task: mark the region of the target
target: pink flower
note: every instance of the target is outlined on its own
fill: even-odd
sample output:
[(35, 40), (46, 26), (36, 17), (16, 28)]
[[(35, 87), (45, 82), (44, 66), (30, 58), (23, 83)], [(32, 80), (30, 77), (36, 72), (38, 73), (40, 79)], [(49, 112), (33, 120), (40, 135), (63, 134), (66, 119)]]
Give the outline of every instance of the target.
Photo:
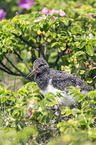
[(24, 9), (29, 9), (33, 4), (34, 6), (34, 1), (32, 0), (20, 0), (18, 3), (21, 8)]
[(7, 13), (3, 11), (5, 10), (1, 9), (0, 10), (0, 21), (4, 19)]
[(43, 10), (38, 13), (42, 13), (49, 14), (49, 10), (45, 7), (42, 9)]
[(93, 14), (94, 13), (89, 13), (90, 18), (92, 18)]
[(38, 22), (44, 19), (46, 19), (46, 16), (44, 15), (41, 16), (43, 17), (40, 17), (37, 19), (32, 22)]
[(30, 118), (32, 115), (30, 111), (28, 109), (27, 111), (27, 118)]
[[(53, 18), (47, 18), (49, 19), (47, 20), (51, 19), (52, 20), (54, 18), (55, 20), (59, 18), (56, 16), (54, 16), (54, 14), (58, 14), (62, 17), (66, 16), (65, 15), (65, 13), (62, 9), (58, 10), (54, 10), (54, 9), (50, 11), (45, 7), (42, 9), (43, 10), (38, 13), (43, 13), (47, 14), (48, 17), (48, 14), (52, 16), (54, 17)], [(45, 18), (43, 14), (43, 18), (41, 17), (38, 19), (33, 21), (35, 22), (38, 22), (42, 20), (42, 19), (46, 19), (46, 16)]]
[(55, 16), (54, 16), (53, 17), (55, 20), (59, 18)]
[(60, 12), (58, 10), (54, 10), (54, 9), (50, 11), (50, 15), (54, 14), (54, 13), (58, 14)]
[(20, 98), (21, 97), (17, 94), (16, 93), (16, 98)]
[(65, 16), (65, 12), (61, 9), (60, 8), (59, 15), (63, 17)]
[(12, 20), (11, 23), (13, 24)]
[[(63, 17), (65, 16), (65, 13), (62, 9), (58, 10), (54, 10), (54, 9), (50, 11), (45, 7), (42, 9), (43, 10), (38, 13), (43, 13), (51, 15), (56, 14), (58, 14)], [(54, 19), (57, 19), (59, 17), (55, 17), (54, 15)]]
[(60, 11), (52, 9), (54, 10), (50, 11), (50, 15), (54, 14), (58, 14), (63, 17), (65, 16), (65, 13), (61, 8)]

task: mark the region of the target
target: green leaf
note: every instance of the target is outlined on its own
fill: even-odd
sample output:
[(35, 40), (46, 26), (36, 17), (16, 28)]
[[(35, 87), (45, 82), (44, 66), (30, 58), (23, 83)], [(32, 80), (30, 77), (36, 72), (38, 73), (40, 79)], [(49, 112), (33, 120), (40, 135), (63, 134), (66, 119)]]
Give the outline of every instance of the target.
[(80, 111), (80, 110), (76, 108), (72, 109), (72, 114), (74, 115), (81, 112)]
[(46, 118), (46, 123), (48, 124), (50, 120), (49, 117), (49, 115), (47, 115)]
[(83, 32), (82, 31), (82, 30), (80, 26), (74, 26), (71, 31), (75, 34)]
[(76, 117), (76, 122), (77, 120), (79, 124), (80, 122), (80, 125), (87, 125), (87, 123), (85, 119), (85, 115), (80, 114), (80, 115)]
[(28, 70), (25, 65), (26, 64), (19, 62), (21, 63), (17, 63), (19, 64), (17, 65), (20, 70), (25, 73), (28, 74)]
[(96, 129), (94, 129), (90, 128), (88, 131), (88, 135), (93, 138), (96, 139)]
[(82, 94), (84, 93), (81, 93), (79, 99), (78, 97), (78, 102), (80, 102), (86, 97)]
[(85, 70), (80, 70), (80, 74), (84, 74), (85, 72)]
[(73, 97), (74, 98), (78, 97), (79, 95), (80, 97), (80, 92), (79, 94), (78, 92), (74, 94)]
[(40, 103), (40, 105), (43, 111), (46, 109), (46, 105), (44, 100), (43, 99)]
[(79, 47), (80, 49), (84, 47), (86, 45), (86, 41), (81, 41), (79, 45)]
[(88, 55), (93, 56), (94, 55), (94, 51), (93, 47), (91, 43), (88, 43), (86, 46), (86, 51)]
[(46, 93), (46, 100), (51, 103), (52, 103), (56, 102), (56, 98), (54, 94), (49, 92), (50, 93)]

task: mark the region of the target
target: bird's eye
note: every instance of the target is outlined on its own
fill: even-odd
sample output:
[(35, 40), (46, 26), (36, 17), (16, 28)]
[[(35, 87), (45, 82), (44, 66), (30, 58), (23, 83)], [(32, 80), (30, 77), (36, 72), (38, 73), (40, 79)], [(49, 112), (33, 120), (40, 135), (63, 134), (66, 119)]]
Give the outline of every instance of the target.
[(41, 64), (40, 63), (39, 68), (44, 65), (45, 64)]

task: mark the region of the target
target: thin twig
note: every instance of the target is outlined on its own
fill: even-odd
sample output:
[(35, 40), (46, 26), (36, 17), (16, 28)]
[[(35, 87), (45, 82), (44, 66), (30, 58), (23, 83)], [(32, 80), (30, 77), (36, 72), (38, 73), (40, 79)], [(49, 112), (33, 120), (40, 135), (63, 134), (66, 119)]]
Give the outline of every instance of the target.
[(64, 55), (69, 53), (71, 50), (69, 49), (67, 43), (66, 45), (66, 49), (58, 53), (57, 58), (53, 65), (54, 68), (56, 66), (58, 61), (60, 57)]
[(47, 48), (45, 38), (43, 38), (44, 42), (44, 56), (46, 57)]
[(28, 66), (25, 60), (23, 60), (23, 62), (29, 71), (30, 72), (31, 71)]
[(21, 74), (13, 73), (15, 72), (10, 72), (6, 70), (5, 69), (0, 67), (0, 71), (1, 70), (11, 75), (19, 76), (23, 76)]
[(18, 57), (20, 60), (20, 61), (24, 61), (23, 60), (20, 55), (15, 51), (17, 50), (14, 50), (14, 52)]
[[(7, 73), (8, 74), (15, 76), (20, 76), (25, 77), (28, 76), (24, 74), (20, 74), (12, 72), (13, 71), (9, 72), (10, 71), (3, 69), (5, 68), (0, 67), (0, 71), (1, 70)], [(29, 81), (33, 81), (35, 80), (31, 77), (27, 79), (31, 80)]]
[(15, 49), (14, 52), (16, 55), (17, 55), (21, 62), (23, 62), (29, 71), (31, 71), (28, 66), (26, 62), (16, 51)]
[[(22, 76), (22, 77), (26, 77), (27, 75), (23, 73), (15, 73), (15, 72), (13, 72), (11, 70), (9, 71), (9, 69), (3, 64), (4, 68), (0, 67), (0, 70), (1, 70), (7, 73), (7, 74), (14, 75), (14, 76)], [(30, 81), (34, 81), (34, 78), (33, 77), (28, 78)], [(4, 69), (5, 68), (5, 69)]]
[(21, 73), (19, 74), (22, 74), (26, 76), (23, 72), (22, 72), (10, 61), (6, 55), (5, 57), (7, 60), (13, 67), (14, 68), (19, 72)]
[(18, 35), (12, 32), (13, 35), (17, 38), (18, 38), (28, 45), (31, 46), (31, 47), (36, 49), (36, 46), (35, 46), (25, 39), (22, 35), (18, 36)]
[(2, 61), (0, 61), (0, 63), (5, 69), (11, 73), (13, 72), (9, 69), (9, 68), (4, 65)]
[[(32, 44), (28, 41), (21, 35), (19, 36), (16, 34), (12, 32), (13, 35), (17, 38), (18, 38), (28, 45), (31, 46), (31, 47), (36, 49), (37, 47)], [(44, 59), (46, 59), (42, 50), (42, 47), (40, 42), (40, 38), (39, 35), (37, 39), (39, 43), (39, 51), (42, 55)]]
[(41, 43), (40, 42), (40, 36), (38, 36), (37, 40), (39, 43), (39, 54), (40, 56), (40, 52), (45, 60), (46, 59), (43, 52)]
[(4, 69), (5, 68), (0, 67), (0, 71), (1, 70), (9, 74), (11, 73), (9, 71)]

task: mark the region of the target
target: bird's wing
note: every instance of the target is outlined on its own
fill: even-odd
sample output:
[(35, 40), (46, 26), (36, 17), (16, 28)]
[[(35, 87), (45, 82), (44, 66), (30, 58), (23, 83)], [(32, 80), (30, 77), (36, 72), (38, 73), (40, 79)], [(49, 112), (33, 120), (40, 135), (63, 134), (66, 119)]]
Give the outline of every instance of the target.
[(63, 91), (66, 87), (71, 86), (76, 86), (74, 87), (78, 86), (80, 89), (81, 90), (88, 90), (86, 91), (94, 90), (92, 86), (87, 86), (87, 84), (82, 80), (80, 80), (80, 78), (75, 76), (71, 74), (67, 74), (64, 72), (55, 70), (51, 70), (53, 71), (50, 71), (50, 79), (52, 79), (52, 85), (56, 88), (57, 88)]
[(53, 76), (52, 81), (52, 85), (56, 88), (61, 89), (59, 90), (64, 90), (66, 87), (71, 86), (78, 86), (76, 85), (80, 83), (77, 83), (77, 78), (71, 74), (59, 73), (57, 73), (57, 74)]

